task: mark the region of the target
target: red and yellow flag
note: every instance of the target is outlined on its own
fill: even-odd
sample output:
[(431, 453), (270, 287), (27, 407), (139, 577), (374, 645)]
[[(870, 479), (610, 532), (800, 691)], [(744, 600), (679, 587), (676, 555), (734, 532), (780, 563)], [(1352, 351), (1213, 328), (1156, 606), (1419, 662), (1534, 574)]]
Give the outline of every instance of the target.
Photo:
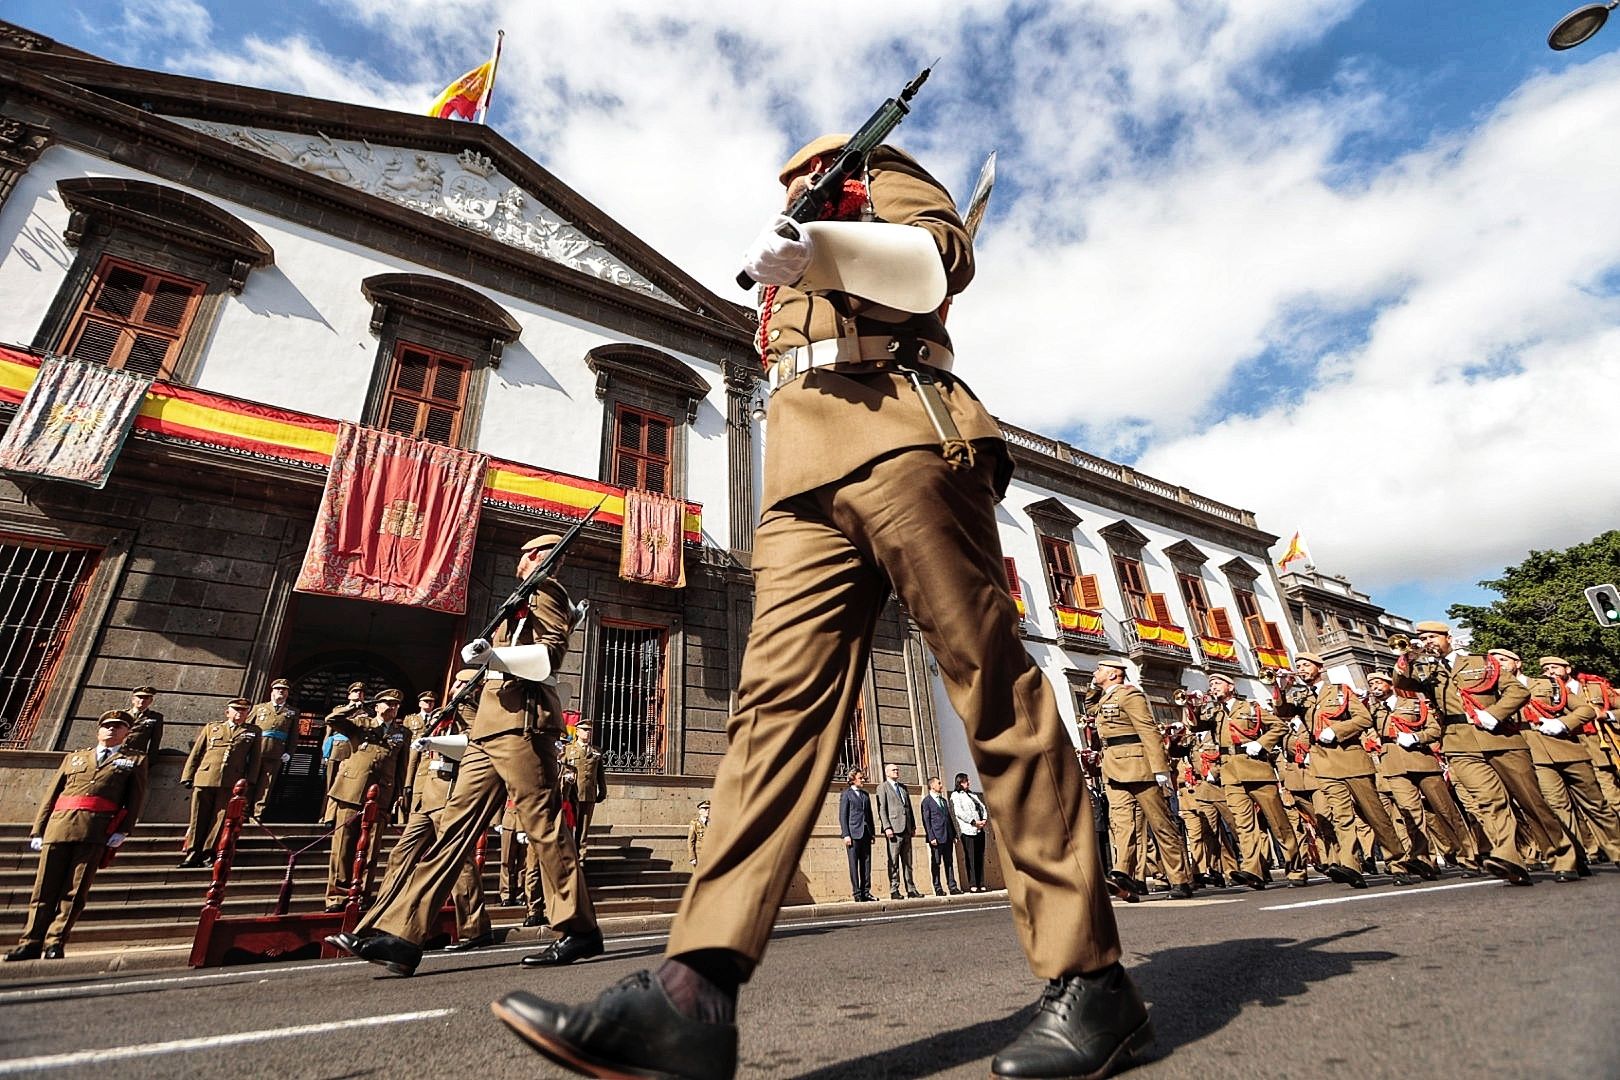
[(1289, 564), (1297, 559), (1302, 559), (1309, 565), (1314, 565), (1308, 547), (1304, 541), (1301, 532), (1297, 531), (1290, 540), (1283, 556), (1277, 566), (1285, 571)]
[(437, 118), (482, 122), (487, 114), (498, 67), (504, 32), (499, 30), (495, 48), (489, 60), (468, 72), (447, 86), (427, 111), (427, 115)]

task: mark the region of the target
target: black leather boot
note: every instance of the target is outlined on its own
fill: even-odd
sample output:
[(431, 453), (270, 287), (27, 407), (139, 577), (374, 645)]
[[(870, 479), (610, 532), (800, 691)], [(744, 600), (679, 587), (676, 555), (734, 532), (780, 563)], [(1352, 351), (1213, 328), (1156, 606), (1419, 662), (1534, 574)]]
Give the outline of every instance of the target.
[(1034, 1019), (992, 1062), (991, 1075), (998, 1078), (1076, 1078), (1099, 1080), (1130, 1064), (1152, 1042), (1153, 1034), (1146, 1006), (1122, 966), (1117, 963), (1092, 976), (1073, 975), (1051, 981), (1041, 996)]

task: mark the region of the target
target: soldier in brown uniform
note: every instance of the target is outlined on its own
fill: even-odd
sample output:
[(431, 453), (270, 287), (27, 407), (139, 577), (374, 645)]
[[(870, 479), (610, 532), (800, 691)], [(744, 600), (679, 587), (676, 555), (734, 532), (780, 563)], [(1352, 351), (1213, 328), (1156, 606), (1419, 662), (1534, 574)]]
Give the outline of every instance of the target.
[(185, 842), (185, 855), (178, 868), (190, 868), (212, 864), (221, 826), (236, 782), (245, 778), (250, 784), (247, 795), (250, 805), (254, 794), (250, 783), (258, 774), (262, 743), (259, 729), (247, 719), (252, 704), (243, 698), (236, 698), (226, 704), (226, 720), (207, 724), (198, 734), (182, 771), (180, 783), (192, 791), (191, 815)]
[(411, 740), (398, 712), (404, 696), (396, 689), (385, 690), (377, 696), (372, 721), (362, 722), (349, 713), (329, 715), (328, 725), (347, 736), (353, 749), (340, 768), (328, 794), (335, 822), (330, 850), (325, 910), (339, 911), (345, 906), (352, 879), (367, 792), (374, 783), (377, 787), (377, 819), (368, 837), (365, 865), (369, 867), (374, 860), (391, 807), (409, 783), (407, 768)]
[[(331, 944), (404, 976), (414, 973), (434, 918), (451, 891), (467, 857), (510, 793), (519, 824), (539, 853), (549, 924), (563, 935), (540, 952), (524, 958), (525, 967), (557, 966), (600, 955), (605, 949), (573, 840), (560, 811), (556, 741), (563, 728), (562, 706), (552, 673), (561, 668), (577, 614), (562, 583), (554, 576), (546, 580), (523, 607), (497, 629), (494, 642), (475, 642), (463, 653), (467, 662), (489, 665), (455, 788), (441, 817), (441, 831), (413, 872), (392, 891), (381, 895), (356, 932), (328, 937)], [(537, 568), (561, 538), (548, 533), (525, 543), (515, 573), (521, 581)]]
[[(1581, 730), (1595, 719), (1596, 711), (1580, 691), (1580, 685), (1570, 677), (1571, 666), (1559, 656), (1541, 657), (1542, 678), (1529, 680), (1530, 699), (1520, 714), (1526, 726), (1524, 736), (1532, 754), (1537, 781), (1547, 802), (1572, 838), (1589, 830), (1610, 858), (1620, 857), (1620, 818), (1604, 797), (1591, 764), (1590, 754), (1580, 737)], [(1554, 881), (1572, 881), (1572, 874), (1555, 872)]]
[(1426, 699), (1420, 696), (1397, 696), (1393, 694), (1394, 676), (1388, 671), (1376, 671), (1368, 676), (1369, 689), (1368, 706), (1375, 730), (1383, 741), (1377, 764), (1410, 837), (1435, 838), (1440, 853), (1450, 865), (1461, 866), (1468, 877), (1477, 872), (1479, 854), (1445, 779), (1436, 753), (1443, 729)]
[(710, 800), (701, 800), (697, 807), (697, 815), (689, 824), (687, 840), (687, 848), (690, 866), (696, 867), (699, 863), (701, 852), (709, 825), (711, 809)]
[(582, 860), (587, 853), (588, 830), (597, 804), (608, 797), (604, 755), (592, 743), (593, 728), (590, 720), (580, 720), (576, 726), (576, 737), (563, 746), (562, 757), (563, 798), (573, 804), (575, 816), (574, 835), (579, 856)]
[(1307, 877), (1294, 829), (1286, 814), (1271, 758), (1287, 731), (1287, 724), (1262, 704), (1235, 697), (1235, 683), (1223, 674), (1212, 673), (1208, 677), (1213, 739), (1222, 756), (1221, 779), (1224, 797), (1230, 809), (1241, 847), (1242, 868), (1232, 873), (1235, 881), (1256, 890), (1265, 888), (1266, 856), (1269, 847), (1261, 819), (1283, 851), (1285, 870), (1291, 885), (1305, 885)]
[[(353, 752), (353, 746), (347, 736), (333, 726), (332, 721), (335, 717), (353, 718), (365, 711), (366, 683), (357, 680), (346, 688), (347, 699), (345, 704), (332, 710), (326, 718), (323, 737), (323, 747), (326, 740), (331, 740), (329, 753), (323, 760), (326, 788), (330, 791), (344, 760)], [(329, 802), (324, 821), (332, 822), (334, 810)]]
[(1372, 726), (1371, 718), (1360, 698), (1348, 687), (1325, 680), (1325, 665), (1316, 654), (1302, 653), (1296, 657), (1296, 671), (1311, 693), (1301, 720), (1312, 739), (1311, 766), (1331, 815), (1338, 840), (1337, 860), (1324, 870), (1331, 879), (1361, 889), (1367, 885), (1359, 870), (1348, 863), (1350, 838), (1354, 836), (1358, 817), (1367, 823), (1385, 854), (1387, 868), (1395, 885), (1406, 885), (1419, 881), (1410, 850), (1400, 839), (1379, 798), (1374, 780), (1375, 768), (1359, 737)]
[(1572, 844), (1539, 790), (1528, 748), (1518, 731), (1517, 714), (1529, 698), (1528, 688), (1513, 678), (1502, 678), (1499, 660), (1452, 647), (1449, 627), (1440, 622), (1423, 621), (1416, 624), (1418, 648), (1397, 660), (1395, 687), (1423, 693), (1442, 725), (1441, 746), (1454, 782), (1467, 791), (1470, 805), (1492, 848), (1491, 854), (1481, 859), (1482, 868), (1514, 885), (1533, 885), (1515, 836), (1516, 826), (1511, 806), (1518, 805), (1530, 838), (1552, 862), (1554, 871), (1574, 871), (1576, 862)]
[[(430, 726), (432, 707), (416, 718), (420, 734), (412, 739), (406, 762), (402, 799), (409, 809), (407, 820), (389, 856), (379, 893), (387, 895), (397, 888), (396, 879), (411, 873), (422, 854), (441, 830), (442, 812), (453, 789), (460, 755), (465, 749), (465, 736), (475, 712), (472, 702), (462, 702), (457, 709)], [(493, 945), (494, 938), (476, 862), (476, 849), (467, 859), (451, 893), (458, 924), (458, 941), (447, 947), (447, 951), (463, 951)], [(480, 675), (476, 668), (457, 671), (450, 690), (452, 697)], [(403, 726), (410, 730), (409, 716)]]
[(1312, 743), (1307, 733), (1290, 727), (1282, 741), (1279, 762), (1279, 774), (1285, 799), (1285, 807), (1294, 826), (1301, 856), (1308, 864), (1325, 873), (1325, 866), (1337, 862), (1336, 839), (1326, 805), (1320, 794), (1320, 786), (1309, 765), (1309, 755)]
[(83, 910), (93, 878), (110, 853), (121, 846), (139, 818), (147, 790), (148, 770), (139, 756), (123, 750), (130, 724), (128, 712), (113, 710), (101, 715), (96, 745), (66, 755), (42, 801), (30, 835), (30, 847), (40, 854), (26, 925), (17, 947), (5, 955), (4, 960), (60, 959), (71, 928)]
[(1620, 701), (1608, 680), (1602, 677), (1585, 673), (1576, 673), (1575, 677), (1583, 694), (1594, 709), (1594, 720), (1581, 732), (1581, 742), (1587, 747), (1599, 786), (1611, 808), (1620, 814), (1620, 750), (1615, 750), (1620, 743), (1614, 711)]
[(1213, 868), (1206, 872), (1206, 884), (1223, 887), (1241, 867), (1235, 843), (1237, 827), (1221, 785), (1221, 757), (1219, 749), (1207, 732), (1203, 732), (1191, 758), (1198, 775), (1192, 802), (1202, 822), (1204, 832), (1214, 846), (1216, 861)]
[(1171, 886), (1171, 899), (1186, 899), (1192, 896), (1191, 880), (1180, 831), (1164, 793), (1172, 778), (1161, 731), (1141, 690), (1125, 681), (1125, 663), (1107, 658), (1098, 663), (1093, 682), (1103, 692), (1093, 709), (1097, 731), (1103, 745), (1102, 771), (1106, 787), (1114, 865), (1106, 876), (1107, 889), (1120, 899), (1135, 903), (1141, 898), (1135, 882), (1148, 877), (1138, 847), (1142, 824), (1152, 833)]
[(261, 818), (282, 770), (291, 759), (291, 748), (297, 736), (297, 712), (288, 704), (290, 685), (286, 679), (277, 679), (271, 683), (269, 700), (254, 707), (248, 719), (260, 729), (262, 742), (258, 776), (253, 780), (257, 797), (252, 809), (253, 816)]
[[(438, 706), (437, 694), (431, 690), (420, 691), (417, 700), (418, 710), (403, 717), (403, 724), (407, 732), (408, 739), (412, 742), (427, 735), (427, 719)], [(396, 824), (403, 824), (408, 820), (411, 810), (404, 800), (396, 799), (393, 809), (393, 819)], [(412, 775), (407, 771), (407, 779)]]
[(131, 727), (129, 735), (124, 744), (126, 754), (141, 755), (145, 763), (150, 764), (161, 747), (164, 714), (151, 708), (157, 691), (152, 685), (141, 685), (132, 689), (130, 706), (125, 710), (131, 718)]
[[(997, 1075), (1101, 1075), (1129, 1059), (1152, 1038), (1145, 1007), (1118, 961), (1121, 949), (1092, 831), (1090, 802), (1052, 690), (1022, 645), (999, 542), (995, 505), (1010, 480), (1011, 464), (998, 424), (951, 368), (950, 340), (935, 308), (973, 276), (971, 241), (943, 187), (906, 154), (881, 146), (870, 155), (864, 183), (851, 182), (829, 222), (762, 232), (747, 262), (762, 284), (760, 346), (776, 387), (769, 405), (761, 519), (754, 543), (755, 610), (725, 756), (716, 774), (706, 856), (692, 875), (659, 972), (635, 974), (592, 1004), (570, 1009), (521, 992), (504, 997), (495, 1008), (523, 1037), (557, 1061), (597, 1060), (606, 1069), (731, 1076), (736, 1063), (735, 997), (762, 955), (797, 861), (815, 825), (861, 685), (877, 621), (892, 589), (917, 621), (967, 735), (998, 834), (1014, 916), (1031, 968), (1049, 983), (1031, 1025), (996, 1057)], [(780, 172), (790, 199), (832, 161), (847, 137), (827, 136), (801, 149)]]

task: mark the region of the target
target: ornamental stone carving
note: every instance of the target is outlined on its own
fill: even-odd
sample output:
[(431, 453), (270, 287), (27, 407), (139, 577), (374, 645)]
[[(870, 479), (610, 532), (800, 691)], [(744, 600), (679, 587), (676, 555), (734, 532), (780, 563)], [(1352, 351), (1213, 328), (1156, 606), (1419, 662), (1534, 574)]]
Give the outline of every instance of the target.
[(365, 142), (230, 125), (172, 116), (176, 123), (343, 185), (382, 198), (608, 282), (674, 304), (673, 299), (549, 207), (502, 175), (489, 157), (470, 149), (454, 154), (375, 146)]

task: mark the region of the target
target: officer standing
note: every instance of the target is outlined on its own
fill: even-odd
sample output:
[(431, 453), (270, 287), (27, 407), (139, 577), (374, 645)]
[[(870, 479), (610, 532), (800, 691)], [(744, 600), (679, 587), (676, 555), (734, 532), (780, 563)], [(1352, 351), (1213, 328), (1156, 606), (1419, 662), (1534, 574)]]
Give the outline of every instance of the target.
[[(850, 181), (829, 221), (810, 229), (774, 221), (756, 240), (745, 265), (762, 284), (760, 347), (776, 388), (770, 400), (761, 516), (754, 547), (755, 611), (725, 753), (714, 783), (715, 819), (671, 932), (664, 966), (622, 983), (593, 1003), (570, 1009), (525, 993), (509, 994), (494, 1005), (504, 1020), (556, 1061), (594, 1060), (607, 1069), (726, 1077), (736, 1070), (735, 998), (763, 953), (791, 875), (816, 821), (867, 666), (872, 635), (892, 588), (917, 621), (966, 732), (991, 812), (998, 821), (1012, 909), (1033, 972), (1048, 983), (1040, 1010), (991, 1067), (998, 1076), (1101, 1074), (1128, 1060), (1152, 1039), (1146, 1009), (1122, 967), (1114, 916), (1103, 882), (1086, 790), (1053, 692), (1020, 640), (998, 536), (995, 505), (1010, 480), (1012, 461), (997, 423), (957, 375), (938, 305), (972, 279), (972, 244), (945, 190), (912, 157), (883, 146), (869, 155), (865, 182)], [(848, 136), (826, 136), (800, 149), (779, 173), (790, 200), (833, 162)]]
[(290, 685), (286, 679), (277, 679), (271, 683), (269, 700), (254, 707), (250, 715), (250, 721), (259, 728), (263, 741), (258, 775), (254, 782), (257, 798), (252, 810), (253, 816), (261, 819), (279, 776), (291, 758), (291, 747), (297, 735), (297, 712), (288, 704)]
[(709, 824), (711, 805), (710, 801), (706, 799), (699, 802), (697, 809), (697, 815), (689, 824), (687, 840), (687, 848), (690, 866), (696, 867), (699, 863), (702, 848)]
[(1243, 867), (1232, 875), (1236, 882), (1257, 890), (1265, 888), (1266, 856), (1269, 851), (1262, 820), (1282, 850), (1290, 885), (1303, 885), (1308, 881), (1295, 832), (1283, 805), (1272, 757), (1286, 733), (1286, 723), (1259, 703), (1235, 697), (1235, 682), (1221, 673), (1208, 675), (1208, 694), (1214, 706), (1212, 711), (1213, 735), (1222, 755), (1221, 781), (1223, 793), (1237, 827)]
[(573, 804), (575, 817), (574, 834), (579, 858), (583, 859), (587, 853), (589, 827), (597, 804), (608, 797), (604, 754), (592, 745), (593, 727), (589, 719), (582, 719), (576, 724), (575, 737), (565, 744), (562, 754), (562, 782), (563, 798)]
[(185, 854), (178, 868), (193, 868), (212, 864), (221, 826), (236, 782), (245, 778), (251, 783), (246, 797), (252, 802), (251, 782), (258, 774), (262, 743), (259, 729), (248, 720), (251, 703), (242, 697), (227, 702), (225, 720), (207, 724), (198, 734), (182, 771), (181, 784), (192, 791), (191, 814), (185, 842)]
[(126, 753), (142, 755), (143, 761), (150, 764), (161, 747), (164, 713), (151, 708), (157, 692), (153, 685), (140, 685), (132, 689), (130, 704), (126, 711), (131, 718), (131, 726), (129, 735), (124, 744)]
[[(337, 934), (326, 939), (335, 946), (401, 975), (413, 974), (437, 912), (443, 905), (466, 859), (509, 792), (519, 824), (539, 853), (549, 923), (564, 936), (522, 961), (525, 967), (555, 967), (602, 954), (604, 945), (571, 834), (560, 813), (556, 743), (564, 723), (554, 675), (566, 654), (576, 612), (562, 583), (553, 575), (497, 631), (493, 643), (475, 642), (474, 655), (489, 662), (486, 679), (450, 800), (442, 814), (442, 829), (413, 872), (394, 890), (381, 896), (353, 934)], [(562, 537), (547, 533), (524, 544), (515, 572), (520, 581), (540, 566)]]
[[(428, 718), (432, 715), (438, 704), (437, 694), (431, 690), (422, 690), (417, 697), (418, 711), (405, 715), (403, 722), (409, 742), (413, 743), (427, 734)], [(392, 812), (394, 824), (404, 824), (409, 818), (411, 811), (407, 800), (396, 800)], [(412, 773), (406, 772), (407, 781)]]
[(139, 818), (147, 791), (148, 771), (142, 757), (123, 750), (131, 724), (128, 712), (116, 710), (101, 715), (95, 745), (66, 755), (50, 788), (46, 791), (30, 833), (30, 848), (40, 854), (26, 925), (17, 947), (5, 955), (4, 960), (61, 959), (70, 930), (82, 911), (97, 869), (122, 845)]
[(370, 867), (380, 845), (382, 831), (397, 794), (407, 787), (406, 764), (411, 741), (398, 712), (404, 696), (398, 689), (386, 689), (377, 696), (372, 720), (364, 723), (349, 713), (329, 715), (328, 725), (348, 737), (353, 750), (342, 763), (328, 795), (335, 817), (329, 860), (326, 911), (342, 911), (350, 889), (367, 792), (374, 783), (377, 787), (377, 819), (370, 831), (364, 865)]
[[(332, 721), (335, 717), (352, 717), (364, 711), (367, 689), (364, 681), (355, 681), (346, 688), (346, 703), (332, 710), (326, 718), (323, 739), (322, 757), (326, 787), (329, 792), (344, 761), (352, 752), (353, 748), (347, 736), (333, 726)], [(333, 811), (329, 802), (325, 821), (331, 822)]]

